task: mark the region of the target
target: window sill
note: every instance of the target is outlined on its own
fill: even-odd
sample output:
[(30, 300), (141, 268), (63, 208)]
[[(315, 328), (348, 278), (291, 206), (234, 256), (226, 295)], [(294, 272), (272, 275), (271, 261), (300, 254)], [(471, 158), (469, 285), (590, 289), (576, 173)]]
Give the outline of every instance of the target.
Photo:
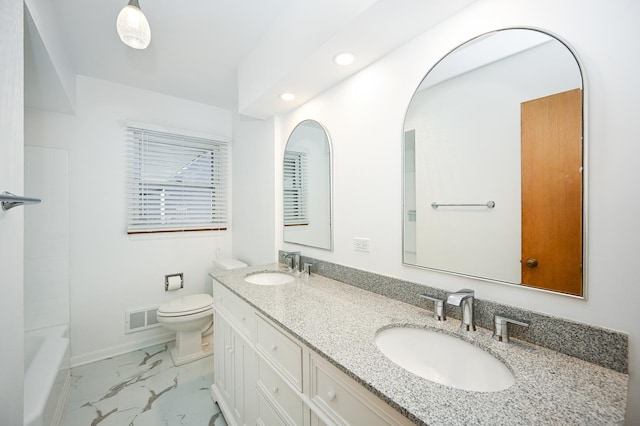
[(127, 234), (130, 241), (148, 240), (152, 240), (184, 238), (203, 238), (220, 236), (225, 234), (227, 230), (225, 227), (224, 229), (214, 230), (190, 231), (183, 231), (149, 232)]

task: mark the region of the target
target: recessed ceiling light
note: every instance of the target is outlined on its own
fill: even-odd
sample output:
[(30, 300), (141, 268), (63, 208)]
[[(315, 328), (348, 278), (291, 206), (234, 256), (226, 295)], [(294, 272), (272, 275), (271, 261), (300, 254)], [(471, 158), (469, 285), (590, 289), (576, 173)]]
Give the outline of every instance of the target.
[(295, 99), (295, 95), (293, 93), (285, 92), (286, 93), (281, 93), (280, 96), (281, 99), (287, 101), (291, 101)]
[(343, 52), (334, 56), (333, 60), (335, 64), (344, 66), (349, 65), (354, 62), (355, 57), (353, 53), (347, 52)]

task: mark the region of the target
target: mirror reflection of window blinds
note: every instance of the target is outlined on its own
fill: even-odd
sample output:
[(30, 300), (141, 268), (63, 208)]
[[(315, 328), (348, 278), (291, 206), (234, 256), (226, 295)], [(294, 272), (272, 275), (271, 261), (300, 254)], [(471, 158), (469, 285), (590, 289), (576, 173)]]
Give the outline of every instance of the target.
[(306, 153), (290, 151), (286, 151), (284, 155), (284, 226), (300, 226), (309, 224), (307, 199), (308, 195), (308, 162)]
[(224, 142), (163, 132), (136, 127), (127, 127), (128, 163), (127, 194), (127, 230), (128, 234), (159, 232), (210, 230), (224, 230), (227, 226), (227, 184), (228, 144)]

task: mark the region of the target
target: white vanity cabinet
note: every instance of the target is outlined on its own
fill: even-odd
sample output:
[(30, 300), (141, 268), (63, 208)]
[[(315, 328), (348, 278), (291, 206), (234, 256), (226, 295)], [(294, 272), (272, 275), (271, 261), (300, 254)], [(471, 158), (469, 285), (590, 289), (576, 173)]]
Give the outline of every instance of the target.
[(211, 388), (212, 399), (217, 402), (223, 411), (228, 424), (233, 425), (256, 425), (256, 413), (257, 397), (255, 384), (256, 380), (256, 355), (251, 337), (255, 315), (252, 309), (229, 291), (214, 281), (214, 382)]
[(327, 424), (350, 425), (412, 425), (413, 423), (338, 369), (313, 351), (310, 356), (310, 397), (315, 406), (325, 414), (331, 421)]
[(287, 424), (298, 425), (308, 424), (305, 420), (309, 411), (303, 401), (303, 378), (304, 372), (303, 363), (305, 347), (287, 335), (273, 324), (258, 314), (257, 318), (256, 339), (256, 351), (258, 355), (258, 376), (257, 387), (262, 397), (272, 405), (272, 407)]
[(212, 398), (218, 402), (229, 425), (255, 424), (266, 426), (278, 425), (289, 426), (373, 425), (411, 425), (410, 421), (304, 344), (288, 333), (218, 282), (213, 279), (215, 317), (214, 352), (214, 383), (212, 387)]

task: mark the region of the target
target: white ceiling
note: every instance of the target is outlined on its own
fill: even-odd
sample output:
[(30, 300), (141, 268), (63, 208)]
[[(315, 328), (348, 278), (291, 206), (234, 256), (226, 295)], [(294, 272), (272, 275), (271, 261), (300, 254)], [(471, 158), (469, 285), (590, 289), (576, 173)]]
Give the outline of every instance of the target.
[[(367, 65), (466, 6), (475, 0), (286, 0), (140, 0), (140, 5), (150, 23), (153, 37), (149, 48), (141, 51), (129, 48), (120, 41), (115, 30), (116, 17), (128, 0), (27, 0), (25, 48), (25, 102), (30, 106), (53, 109), (51, 99), (60, 89), (50, 90), (53, 71), (62, 74), (61, 67), (70, 72), (115, 82), (262, 117), (279, 113), (296, 106)], [(340, 49), (347, 49), (359, 55), (355, 65), (337, 70), (330, 57)], [(296, 102), (284, 106), (277, 96), (283, 87), (300, 92)], [(55, 38), (60, 49), (52, 49), (53, 41), (47, 38)], [(238, 89), (238, 74), (243, 88)], [(239, 91), (243, 97), (239, 107)]]

